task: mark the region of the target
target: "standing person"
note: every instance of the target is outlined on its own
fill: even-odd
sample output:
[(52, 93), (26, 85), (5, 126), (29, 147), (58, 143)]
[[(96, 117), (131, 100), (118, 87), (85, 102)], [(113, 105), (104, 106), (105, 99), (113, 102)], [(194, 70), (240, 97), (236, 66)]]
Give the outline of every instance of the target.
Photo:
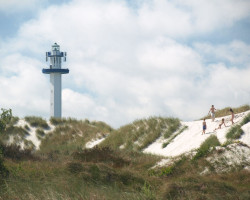
[(229, 111), (231, 112), (231, 120), (232, 124), (234, 124), (233, 119), (234, 121), (234, 113), (231, 107)]
[(211, 118), (213, 122), (215, 118), (215, 110), (216, 110), (214, 106), (215, 105), (212, 105), (208, 113), (208, 114), (211, 113)]
[(206, 129), (206, 127), (207, 129), (205, 120), (204, 118), (202, 125), (203, 128), (202, 135), (205, 134)]

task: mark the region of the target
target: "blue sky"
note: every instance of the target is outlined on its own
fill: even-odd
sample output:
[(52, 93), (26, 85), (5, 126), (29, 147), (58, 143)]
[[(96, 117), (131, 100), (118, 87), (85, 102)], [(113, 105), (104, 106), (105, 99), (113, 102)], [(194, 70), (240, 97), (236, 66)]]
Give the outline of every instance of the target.
[(12, 108), (13, 114), (20, 117), (34, 115), (49, 118), (49, 78), (40, 71), (49, 64), (45, 62), (45, 52), (50, 50), (52, 45), (55, 41), (61, 46), (61, 50), (68, 52), (68, 60), (62, 66), (70, 69), (70, 74), (63, 75), (62, 108), (64, 117), (72, 117), (80, 119), (101, 120), (115, 127), (128, 123), (134, 120), (151, 116), (178, 117), (183, 120), (190, 120), (197, 119), (207, 114), (212, 103), (218, 108), (229, 106), (234, 107), (250, 103), (250, 1), (246, 0), (198, 0), (133, 0), (66, 0), (62, 1), (36, 0), (0, 0), (0, 105), (4, 108)]

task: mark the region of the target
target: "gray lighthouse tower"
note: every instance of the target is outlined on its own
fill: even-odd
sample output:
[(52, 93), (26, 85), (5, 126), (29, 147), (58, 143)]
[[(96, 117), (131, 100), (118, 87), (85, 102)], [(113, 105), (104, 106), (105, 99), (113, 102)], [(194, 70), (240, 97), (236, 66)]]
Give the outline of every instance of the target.
[(61, 100), (61, 89), (62, 91), (61, 84), (61, 75), (69, 73), (69, 69), (61, 69), (62, 57), (65, 62), (66, 60), (66, 52), (60, 52), (60, 47), (56, 42), (52, 47), (52, 51), (50, 52), (46, 52), (46, 60), (47, 62), (49, 57), (50, 61), (50, 68), (46, 69), (45, 68), (41, 71), (45, 74), (50, 74), (50, 116), (53, 117), (57, 118), (61, 118), (62, 114), (61, 109), (62, 105)]

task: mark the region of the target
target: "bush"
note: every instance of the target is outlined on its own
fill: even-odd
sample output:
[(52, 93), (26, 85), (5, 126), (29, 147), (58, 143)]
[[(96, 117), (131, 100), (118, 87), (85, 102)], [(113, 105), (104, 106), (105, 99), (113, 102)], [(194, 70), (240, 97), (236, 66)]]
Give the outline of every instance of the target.
[(2, 108), (2, 110), (1, 108), (2, 112), (0, 116), (0, 134), (4, 129), (5, 131), (6, 126), (11, 122), (12, 116), (12, 111), (11, 109), (7, 110)]
[(212, 135), (210, 136), (201, 144), (199, 149), (198, 150), (196, 154), (193, 158), (192, 160), (194, 161), (202, 157), (203, 157), (208, 154), (209, 151), (211, 147), (220, 146), (220, 143), (218, 139), (215, 135)]

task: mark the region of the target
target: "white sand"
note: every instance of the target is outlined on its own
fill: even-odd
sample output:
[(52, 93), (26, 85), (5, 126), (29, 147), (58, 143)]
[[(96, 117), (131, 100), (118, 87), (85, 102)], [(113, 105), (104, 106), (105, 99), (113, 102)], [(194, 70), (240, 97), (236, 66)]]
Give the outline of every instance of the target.
[(92, 148), (99, 144), (100, 143), (106, 138), (104, 136), (103, 138), (92, 140), (86, 143), (85, 147), (88, 148)]
[[(39, 138), (37, 137), (36, 132), (37, 128), (30, 126), (29, 123), (26, 122), (25, 119), (19, 119), (18, 124), (17, 122), (16, 126), (19, 126), (25, 129), (25, 125), (28, 125), (30, 129), (29, 131), (27, 130), (29, 134), (26, 138), (26, 139), (30, 141), (34, 144), (36, 149), (38, 150), (40, 146), (41, 142)], [(47, 134), (49, 132), (54, 130), (55, 128), (54, 124), (53, 126), (48, 120), (49, 129), (48, 130), (44, 130), (44, 133)], [(24, 147), (24, 144), (23, 145)]]
[[(169, 144), (164, 148), (162, 148), (162, 144), (168, 140), (162, 138), (162, 137), (157, 140), (149, 146), (144, 150), (145, 153), (149, 153), (166, 156), (177, 156), (195, 149), (199, 148), (202, 142), (204, 142), (209, 136), (213, 134), (217, 136), (218, 140), (222, 143), (226, 142), (226, 136), (225, 138), (227, 132), (230, 128), (232, 126), (230, 120), (231, 116), (226, 116), (224, 117), (226, 124), (227, 128), (223, 125), (221, 129), (214, 131), (218, 127), (220, 123), (222, 118), (216, 118), (214, 122), (211, 121), (211, 119), (206, 120), (207, 126), (206, 134), (202, 136), (202, 124), (203, 120), (196, 121), (190, 122), (180, 122), (184, 125), (188, 126), (188, 129), (185, 130), (179, 135)], [(245, 133), (241, 139), (242, 142), (248, 144), (250, 143), (250, 126), (248, 122), (243, 128)], [(238, 124), (250, 111), (242, 113), (235, 115), (235, 121), (234, 119), (235, 124)]]
[(233, 167), (235, 167), (245, 165), (247, 169), (250, 165), (250, 148), (241, 144), (239, 144), (235, 143), (237, 144), (232, 144), (227, 146), (226, 148), (224, 147), (217, 147), (216, 150), (221, 152), (207, 158), (207, 159), (215, 168), (217, 173), (218, 172), (224, 172), (229, 170)]
[(243, 129), (244, 133), (240, 139), (240, 141), (248, 145), (249, 147), (250, 145), (250, 122), (242, 126), (242, 131)]
[(34, 144), (36, 149), (40, 149), (39, 148), (41, 142), (36, 135), (36, 128), (30, 126), (29, 123), (28, 123), (23, 119), (19, 119), (18, 124), (17, 122), (17, 126), (19, 126), (23, 128), (24, 128), (25, 125), (28, 125), (30, 129), (28, 132), (30, 134), (25, 138), (30, 141)]

